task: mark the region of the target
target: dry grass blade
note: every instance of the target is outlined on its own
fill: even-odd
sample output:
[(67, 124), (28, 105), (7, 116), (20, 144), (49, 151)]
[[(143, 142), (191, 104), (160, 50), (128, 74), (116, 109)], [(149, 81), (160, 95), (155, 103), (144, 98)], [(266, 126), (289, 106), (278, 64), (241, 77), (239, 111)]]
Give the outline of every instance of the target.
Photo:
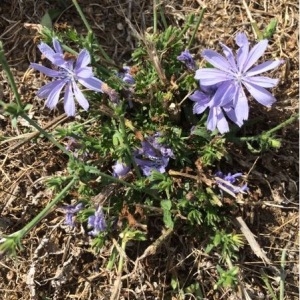
[(264, 252), (261, 248), (259, 244), (257, 242), (253, 234), (250, 230), (247, 225), (241, 217), (237, 217), (236, 219), (239, 225), (240, 229), (244, 235), (248, 242), (255, 255), (262, 259), (265, 262), (263, 263), (271, 264), (273, 263), (267, 258), (267, 257)]

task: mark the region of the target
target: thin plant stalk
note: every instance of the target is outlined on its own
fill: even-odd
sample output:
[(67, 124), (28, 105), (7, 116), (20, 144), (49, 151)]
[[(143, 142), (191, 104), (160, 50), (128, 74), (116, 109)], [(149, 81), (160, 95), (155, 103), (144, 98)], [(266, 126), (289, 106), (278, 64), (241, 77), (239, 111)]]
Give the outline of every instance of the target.
[(63, 198), (76, 182), (78, 180), (77, 176), (73, 176), (71, 180), (61, 191), (47, 206), (22, 229), (21, 228), (20, 233), (22, 237), (26, 235), (33, 227), (37, 225), (38, 221), (39, 222), (48, 215), (53, 207), (60, 202)]
[(158, 1), (160, 0), (154, 0), (153, 5), (153, 33), (156, 34), (157, 32), (157, 25), (158, 21), (157, 12), (159, 4)]
[(235, 141), (240, 141), (244, 142), (253, 141), (260, 139), (263, 136), (268, 137), (266, 136), (270, 136), (273, 133), (291, 124), (299, 118), (299, 116), (297, 115), (292, 115), (291, 117), (273, 128), (267, 131), (255, 136), (247, 137), (238, 137), (240, 138), (232, 137), (228, 137), (228, 140)]
[(127, 155), (131, 162), (134, 168), (135, 172), (139, 179), (140, 177), (141, 179), (141, 174), (137, 165), (132, 155), (132, 152), (129, 146), (129, 144), (126, 131), (125, 120), (123, 116), (120, 116), (120, 120), (119, 118), (120, 123), (120, 127), (123, 139), (124, 139)]
[(204, 14), (206, 10), (206, 7), (204, 7), (201, 11), (197, 22), (191, 38), (190, 38), (187, 48), (188, 49), (190, 48), (195, 38), (196, 34), (198, 31), (198, 29), (202, 21)]
[(161, 5), (160, 5), (159, 9), (160, 17), (162, 21), (163, 25), (165, 29), (165, 31), (168, 27), (168, 26), (165, 16), (164, 12)]
[(71, 157), (72, 154), (63, 146), (57, 141), (53, 138), (51, 134), (50, 134), (41, 127), (34, 121), (30, 118), (29, 117), (24, 111), (22, 114), (21, 112), (21, 117), (27, 121), (30, 125), (34, 127), (43, 135), (57, 147), (65, 154)]
[(22, 108), (22, 105), (20, 95), (18, 92), (18, 90), (12, 73), (6, 59), (4, 52), (3, 44), (1, 40), (0, 43), (0, 64), (5, 72), (7, 76), (8, 81), (11, 87), (16, 100), (17, 104), (20, 109)]
[(244, 141), (252, 141), (263, 136), (269, 136), (273, 133), (288, 125), (289, 125), (298, 119), (299, 116), (297, 115), (292, 115), (291, 117), (273, 128), (259, 135), (251, 137), (243, 137), (239, 138), (239, 140)]
[(85, 26), (89, 33), (92, 33), (92, 30), (80, 7), (77, 0), (72, 0), (73, 3)]
[(3, 253), (14, 253), (16, 252), (16, 248), (21, 248), (21, 239), (27, 234), (44, 218), (48, 215), (53, 207), (61, 201), (76, 182), (78, 179), (75, 175), (71, 180), (53, 200), (37, 215), (27, 224), (20, 230), (3, 238), (0, 247), (0, 252)]
[(285, 276), (286, 278), (285, 272), (286, 258), (287, 249), (283, 249), (281, 257), (280, 275), (280, 284), (279, 288), (280, 292), (279, 296), (279, 300), (284, 300), (285, 284)]
[[(73, 3), (84, 24), (88, 32), (90, 36), (93, 32), (92, 29), (89, 24), (79, 5), (77, 0), (72, 0)], [(98, 45), (99, 50), (105, 59), (110, 62), (112, 61), (108, 55), (102, 47), (98, 43), (97, 47)]]

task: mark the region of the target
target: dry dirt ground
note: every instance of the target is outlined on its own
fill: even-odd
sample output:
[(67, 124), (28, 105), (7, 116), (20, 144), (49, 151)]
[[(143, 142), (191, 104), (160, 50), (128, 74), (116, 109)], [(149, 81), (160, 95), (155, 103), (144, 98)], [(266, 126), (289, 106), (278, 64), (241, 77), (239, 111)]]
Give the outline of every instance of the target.
[[(99, 256), (90, 249), (89, 239), (80, 229), (70, 232), (63, 224), (65, 215), (57, 208), (41, 222), (22, 242), (23, 248), (16, 257), (2, 257), (0, 263), (0, 299), (110, 299), (116, 279), (116, 269), (108, 271), (106, 267), (112, 245), (106, 245)], [(274, 265), (279, 267), (282, 249), (287, 248), (285, 290), (285, 299), (298, 299), (298, 126), (297, 122), (279, 131), (278, 135), (282, 140), (282, 149), (252, 156), (241, 153), (232, 153), (245, 172), (253, 168), (249, 181), (253, 191), (252, 198), (240, 208), (243, 218)], [(63, 173), (66, 163), (66, 158), (44, 139), (30, 140), (31, 128), (25, 123), (21, 123), (14, 130), (8, 118), (0, 113), (0, 136), (10, 137), (9, 141), (0, 141), (0, 233), (12, 233), (21, 228), (41, 210), (52, 196), (44, 186), (44, 180), (49, 176)], [(50, 129), (68, 123), (65, 119), (52, 122), (54, 118), (59, 118), (59, 112), (49, 112), (35, 97), (36, 90), (42, 84), (35, 78), (25, 75), (30, 62), (40, 60), (35, 32), (24, 27), (24, 23), (38, 23), (48, 9), (58, 7), (62, 12), (56, 20), (56, 28), (67, 25), (75, 27), (79, 32), (86, 33), (82, 23), (70, 1), (2, 0), (0, 4), (0, 37), (4, 44), (7, 58), (12, 69), (23, 101), (38, 107), (33, 116), (42, 127)], [(184, 282), (192, 278), (197, 279), (207, 299), (239, 299), (239, 293), (213, 291), (216, 275), (213, 258), (204, 255), (200, 245), (196, 245), (175, 234), (158, 252), (140, 262), (136, 276), (129, 277), (123, 281), (119, 299), (202, 299), (187, 295), (180, 298), (179, 293), (171, 290), (170, 279), (175, 275)], [(259, 28), (264, 28), (272, 18), (278, 18), (278, 29), (271, 42), (268, 54), (285, 59), (287, 63), (280, 70), (281, 83), (275, 91), (278, 101), (268, 113), (268, 129), (290, 117), (298, 108), (298, 2), (282, 0), (258, 1), (247, 0), (253, 18), (257, 21)], [(143, 0), (137, 1), (81, 0), (80, 4), (97, 37), (116, 63), (124, 64), (137, 44), (135, 38), (124, 19), (124, 15), (131, 20), (133, 25), (143, 31), (152, 25), (152, 1)], [(208, 7), (197, 37), (200, 48), (191, 50), (198, 54), (203, 48), (215, 46), (219, 40), (230, 42), (237, 31), (244, 30), (251, 33), (250, 23), (241, 1), (213, 1), (174, 0), (163, 1), (167, 20), (171, 24), (181, 26), (186, 16), (193, 11), (199, 11), (202, 4)], [(245, 245), (240, 254), (238, 262), (242, 275), (242, 283), (247, 289), (252, 299), (272, 299), (261, 279), (263, 273), (270, 275), (269, 282), (274, 290), (278, 291), (278, 276), (272, 272), (272, 267), (267, 265), (255, 255), (249, 246)], [(13, 101), (13, 95), (1, 70), (0, 77), (0, 97), (6, 102)], [(134, 260), (142, 254), (141, 245), (130, 245), (127, 259)]]

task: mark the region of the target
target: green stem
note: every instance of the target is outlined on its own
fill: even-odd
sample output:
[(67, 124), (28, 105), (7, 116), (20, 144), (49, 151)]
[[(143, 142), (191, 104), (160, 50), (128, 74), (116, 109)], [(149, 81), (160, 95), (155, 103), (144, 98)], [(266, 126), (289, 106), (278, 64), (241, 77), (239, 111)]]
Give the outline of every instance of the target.
[(206, 7), (205, 7), (201, 10), (199, 18), (196, 24), (194, 31), (190, 40), (188, 44), (187, 48), (188, 50), (191, 46), (191, 45), (193, 42), (199, 27), (204, 15), (205, 11), (206, 11)]
[[(84, 24), (87, 30), (88, 30), (88, 34), (91, 35), (93, 34), (92, 28), (90, 26), (88, 22), (79, 5), (77, 1), (78, 0), (72, 0), (73, 3)], [(98, 43), (97, 47), (98, 45), (99, 50), (103, 56), (108, 62), (112, 62), (112, 61), (108, 55), (102, 47)]]
[(124, 263), (124, 257), (123, 253), (125, 253), (126, 248), (127, 240), (126, 236), (122, 239), (121, 248), (123, 251), (124, 252), (120, 254), (120, 258), (118, 264), (118, 274), (122, 274), (123, 267)]
[(56, 146), (64, 153), (70, 157), (71, 157), (71, 153), (64, 147), (52, 137), (52, 135), (47, 132), (34, 121), (30, 118), (29, 118), (27, 114), (23, 112), (22, 114), (21, 112), (21, 117), (25, 119), (28, 123), (34, 127), (43, 135)]
[(185, 25), (183, 29), (176, 38), (176, 41), (180, 41), (186, 32), (187, 32), (191, 25), (194, 21), (194, 14), (191, 14), (188, 19), (188, 20)]
[(265, 134), (269, 135), (290, 124), (297, 120), (299, 116), (298, 117), (298, 113), (297, 115), (293, 115), (288, 119), (275, 127), (266, 132)]
[(232, 141), (243, 141), (241, 142), (254, 141), (259, 139), (263, 136), (269, 136), (273, 133), (290, 124), (297, 120), (299, 116), (297, 115), (292, 115), (290, 118), (276, 126), (268, 131), (262, 133), (258, 135), (249, 137), (242, 137), (238, 138), (234, 137), (233, 138), (229, 137), (228, 138), (227, 140)]
[(287, 249), (283, 249), (281, 257), (280, 277), (280, 293), (279, 298), (280, 300), (284, 300), (284, 295), (285, 285), (284, 287), (285, 281), (285, 272), (286, 258)]
[(3, 44), (1, 40), (0, 42), (0, 65), (2, 65), (3, 69), (7, 75), (8, 81), (12, 89), (14, 95), (16, 99), (17, 104), (19, 108), (22, 108), (22, 104), (21, 100), (20, 95), (18, 92), (18, 90), (16, 84), (14, 80), (13, 74), (12, 74), (9, 66), (6, 59), (4, 52)]
[(20, 230), (9, 235), (4, 237), (4, 241), (0, 244), (0, 255), (7, 253), (11, 254), (16, 255), (16, 250), (21, 247), (21, 241), (37, 224), (39, 222), (48, 215), (51, 210), (66, 194), (78, 179), (77, 177), (73, 177), (71, 181), (66, 186), (46, 207), (27, 224)]
[(168, 26), (165, 16), (164, 12), (163, 11), (161, 4), (159, 8), (160, 17), (162, 21), (163, 25), (165, 29), (166, 30), (167, 30)]
[(43, 210), (26, 225), (19, 231), (22, 239), (38, 222), (39, 222), (45, 217), (46, 217), (52, 208), (58, 203), (62, 200), (62, 199), (75, 183), (78, 179), (75, 175), (72, 179), (62, 190)]
[(120, 120), (120, 126), (121, 132), (124, 142), (126, 149), (127, 155), (131, 162), (134, 168), (136, 174), (138, 178), (141, 178), (141, 174), (137, 165), (132, 155), (132, 152), (130, 148), (129, 143), (127, 136), (125, 122), (124, 116), (120, 116), (119, 122)]
[(159, 4), (158, 3), (159, 0), (154, 0), (153, 5), (153, 33), (156, 34), (157, 32), (157, 24), (158, 20), (157, 13), (157, 9)]
[(83, 22), (85, 26), (89, 33), (90, 32), (91, 34), (92, 30), (90, 26), (81, 9), (77, 1), (78, 0), (72, 0), (73, 3), (75, 7)]

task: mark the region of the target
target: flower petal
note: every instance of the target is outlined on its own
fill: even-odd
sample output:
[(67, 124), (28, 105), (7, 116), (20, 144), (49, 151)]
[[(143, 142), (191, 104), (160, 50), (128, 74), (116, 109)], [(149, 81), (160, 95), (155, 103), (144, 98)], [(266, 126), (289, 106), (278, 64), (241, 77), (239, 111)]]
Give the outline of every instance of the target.
[(247, 82), (244, 82), (244, 84), (247, 89), (254, 98), (257, 101), (261, 104), (267, 107), (270, 107), (276, 100), (274, 96), (268, 91), (264, 88), (255, 84)]
[(279, 80), (280, 79), (273, 79), (268, 77), (260, 76), (256, 76), (252, 77), (247, 77), (243, 79), (243, 82), (247, 82), (258, 85), (259, 86), (266, 88), (270, 88), (274, 87), (278, 84)]
[(79, 54), (76, 62), (75, 71), (78, 69), (85, 67), (89, 64), (91, 63), (91, 58), (89, 53), (88, 50), (84, 49), (82, 50), (81, 50)]
[(210, 100), (210, 96), (203, 92), (199, 90), (196, 90), (194, 93), (189, 96), (189, 99), (195, 102), (209, 102)]
[(82, 85), (91, 90), (97, 91), (98, 92), (102, 92), (102, 84), (103, 82), (95, 77), (90, 77), (92, 78), (78, 78), (78, 80)]
[(56, 53), (63, 54), (63, 51), (61, 46), (60, 43), (57, 38), (53, 38), (52, 43), (53, 43), (53, 47)]
[(229, 63), (223, 56), (216, 52), (212, 50), (207, 50), (209, 49), (202, 51), (202, 56), (212, 65), (216, 68), (225, 71), (223, 72), (228, 72), (230, 69), (230, 65)]
[(88, 78), (93, 77), (92, 67), (91, 69), (91, 67), (85, 67), (77, 69), (75, 71), (76, 76), (83, 78)]
[(87, 100), (75, 82), (72, 82), (73, 87), (74, 95), (80, 106), (86, 111), (88, 110), (89, 106), (89, 104)]
[(237, 121), (238, 122), (235, 122), (237, 125), (242, 124), (244, 120), (247, 120), (249, 116), (249, 107), (247, 98), (243, 89), (241, 88), (240, 87), (233, 101), (234, 105), (235, 114)]
[(232, 122), (233, 122), (240, 127), (243, 125), (243, 121), (242, 120), (238, 120), (236, 116), (235, 110), (231, 106), (227, 105), (228, 106), (224, 106), (223, 109), (225, 113)]
[(264, 62), (256, 66), (249, 70), (246, 74), (246, 76), (252, 76), (268, 71), (278, 67), (279, 66), (284, 63), (284, 60), (276, 60), (274, 61), (270, 61)]
[(236, 42), (239, 47), (240, 47), (237, 52), (237, 58), (236, 56), (237, 61), (238, 69), (242, 72), (244, 68), (245, 63), (247, 60), (249, 52), (249, 44), (247, 36), (243, 33), (238, 33), (235, 39)]
[(221, 134), (228, 132), (229, 132), (229, 126), (227, 121), (225, 117), (221, 108), (220, 108), (219, 112), (217, 116), (217, 128)]
[(213, 96), (211, 100), (211, 105), (214, 106), (221, 106), (225, 105), (232, 100), (237, 91), (238, 87), (233, 81), (225, 81), (219, 86), (216, 92)]
[(41, 42), (38, 46), (39, 49), (46, 58), (53, 63), (54, 63), (55, 59), (54, 60), (55, 51), (49, 46), (45, 43), (43, 42)]
[(64, 79), (60, 80), (56, 80), (45, 85), (41, 87), (37, 93), (37, 96), (41, 98), (47, 98), (51, 92), (52, 90), (56, 88), (59, 82), (66, 82), (66, 80)]
[(59, 71), (48, 68), (36, 63), (32, 63), (31, 62), (30, 67), (50, 77), (61, 77), (62, 75), (61, 71)]
[(217, 123), (217, 107), (211, 107), (209, 113), (207, 121), (207, 129), (211, 131), (214, 131), (216, 129)]
[(237, 45), (241, 48), (241, 47), (248, 46), (249, 44), (248, 39), (245, 33), (241, 32), (239, 32), (236, 36), (235, 41)]
[(71, 83), (69, 82), (66, 86), (64, 98), (64, 109), (67, 116), (74, 116), (75, 114), (76, 109), (75, 108), (75, 103), (73, 95)]
[(254, 64), (264, 53), (268, 45), (268, 40), (262, 40), (251, 49), (248, 56), (244, 66), (243, 67), (243, 71), (245, 72), (251, 68)]
[(198, 69), (194, 78), (198, 80), (200, 80), (200, 84), (206, 86), (208, 86), (216, 84), (224, 81), (231, 80), (233, 79), (233, 75), (232, 77), (229, 73), (213, 68), (201, 68), (203, 69)]
[(60, 96), (61, 91), (65, 84), (66, 83), (65, 80), (60, 80), (62, 81), (55, 81), (56, 85), (53, 86), (53, 88), (49, 94), (45, 104), (48, 108), (52, 109), (56, 106)]
[(228, 61), (231, 66), (232, 71), (234, 72), (238, 72), (238, 70), (235, 59), (234, 55), (231, 49), (222, 43), (220, 43), (221, 46), (223, 50), (223, 52), (226, 57)]

